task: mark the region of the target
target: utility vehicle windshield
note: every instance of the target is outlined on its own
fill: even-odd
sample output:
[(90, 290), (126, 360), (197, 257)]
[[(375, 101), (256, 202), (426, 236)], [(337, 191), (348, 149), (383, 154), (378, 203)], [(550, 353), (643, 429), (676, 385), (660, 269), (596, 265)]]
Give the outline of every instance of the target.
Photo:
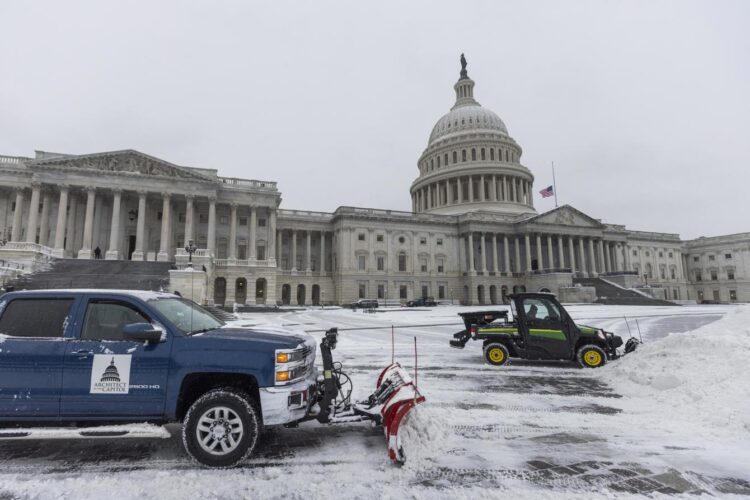
[(185, 299), (177, 298), (159, 298), (148, 302), (162, 314), (177, 328), (182, 332), (189, 335), (218, 328), (225, 324), (210, 313), (193, 302)]

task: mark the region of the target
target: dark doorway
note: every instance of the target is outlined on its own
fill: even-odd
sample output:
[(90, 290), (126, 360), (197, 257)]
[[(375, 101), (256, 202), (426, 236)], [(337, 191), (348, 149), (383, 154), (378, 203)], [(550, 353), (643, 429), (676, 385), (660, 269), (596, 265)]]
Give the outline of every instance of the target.
[(214, 286), (214, 304), (224, 306), (225, 301), (226, 297), (226, 278), (220, 277), (215, 279)]
[(290, 303), (291, 288), (289, 284), (284, 284), (282, 287), (282, 295), (281, 299), (282, 301), (282, 305), (289, 305)]
[(132, 254), (134, 253), (136, 245), (136, 236), (134, 235), (129, 235), (128, 248), (128, 260), (132, 260)]

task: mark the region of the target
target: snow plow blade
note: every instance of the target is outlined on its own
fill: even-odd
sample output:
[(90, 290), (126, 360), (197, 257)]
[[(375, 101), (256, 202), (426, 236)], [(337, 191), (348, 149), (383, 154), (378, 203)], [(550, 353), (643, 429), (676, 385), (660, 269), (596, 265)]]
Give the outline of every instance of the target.
[(379, 375), (375, 391), (364, 400), (354, 403), (349, 403), (350, 391), (341, 391), (347, 382), (351, 388), (350, 380), (339, 363), (334, 364), (331, 351), (336, 348), (338, 332), (336, 328), (330, 328), (320, 345), (323, 360), (324, 376), (319, 388), (318, 410), (309, 416), (324, 424), (334, 424), (370, 421), (383, 426), (389, 458), (399, 464), (403, 464), (406, 458), (399, 435), (401, 425), (415, 406), (425, 401), (408, 372), (400, 364), (395, 362), (385, 368)]
[(393, 363), (384, 369), (378, 380), (378, 386), (373, 396), (378, 395), (383, 402), (381, 406), (381, 422), (383, 426), (388, 448), (388, 455), (391, 460), (399, 464), (403, 464), (406, 458), (399, 435), (400, 426), (412, 409), (426, 400), (419, 392), (408, 373), (403, 369), (399, 363)]

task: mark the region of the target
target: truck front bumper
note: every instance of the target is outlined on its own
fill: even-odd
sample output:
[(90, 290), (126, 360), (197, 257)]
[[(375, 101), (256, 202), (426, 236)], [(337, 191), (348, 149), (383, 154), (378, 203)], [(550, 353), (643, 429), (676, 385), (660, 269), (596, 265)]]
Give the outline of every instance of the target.
[(259, 388), (263, 421), (265, 426), (281, 425), (301, 420), (305, 417), (317, 394), (317, 369), (312, 369), (304, 379), (288, 385)]

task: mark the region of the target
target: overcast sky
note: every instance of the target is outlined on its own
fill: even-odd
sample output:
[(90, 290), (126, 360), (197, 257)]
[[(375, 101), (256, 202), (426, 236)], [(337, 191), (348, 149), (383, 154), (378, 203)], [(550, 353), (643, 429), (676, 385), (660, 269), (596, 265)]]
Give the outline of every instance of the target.
[(32, 156), (34, 149), (79, 154), (132, 148), (177, 164), (219, 169), (219, 175), (278, 181), (284, 208), (330, 211), (342, 205), (411, 210), (409, 187), (418, 172), (416, 162), (436, 121), (452, 107), (461, 51), (466, 54), (477, 100), (503, 118), (512, 137), (525, 149), (521, 161), (535, 174), (535, 205), (540, 212), (554, 208), (554, 198), (542, 200), (537, 191), (552, 183), (550, 164), (555, 161), (560, 205), (567, 202), (595, 218), (634, 229), (680, 233), (685, 238), (750, 231), (750, 1), (567, 1), (281, 2), (133, 2), (27, 2), (3, 0), (0, 7), (0, 154)]

